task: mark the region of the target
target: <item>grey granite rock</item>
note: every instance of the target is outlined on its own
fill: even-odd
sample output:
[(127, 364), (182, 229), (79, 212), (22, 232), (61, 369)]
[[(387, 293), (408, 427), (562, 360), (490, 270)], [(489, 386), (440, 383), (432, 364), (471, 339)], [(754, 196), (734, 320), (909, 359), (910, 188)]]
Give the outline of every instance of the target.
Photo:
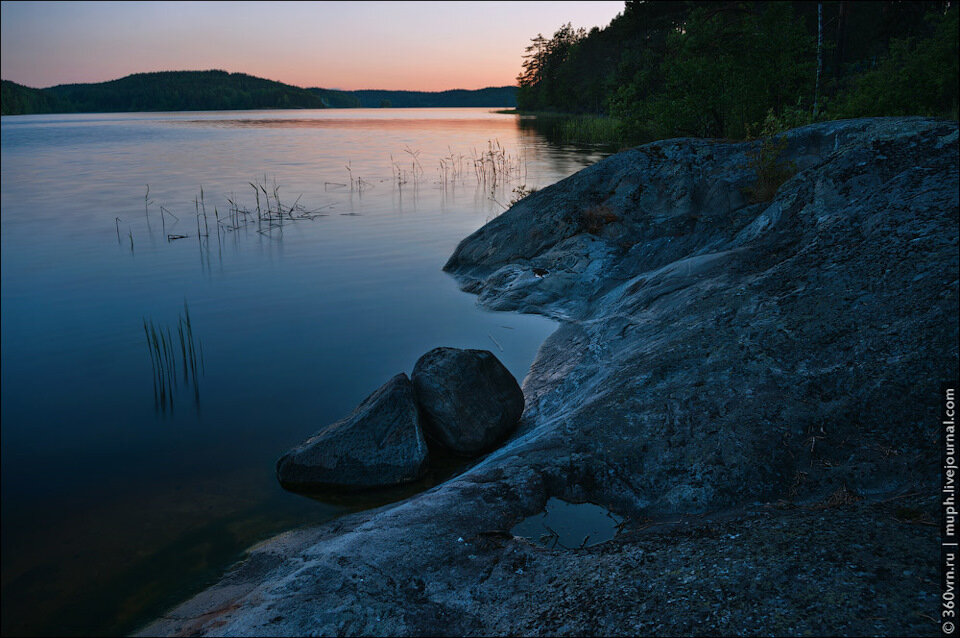
[(427, 465), (428, 453), (420, 426), (411, 383), (406, 374), (401, 373), (391, 379), (368, 397), (347, 417), (328, 426), (282, 456), (277, 463), (277, 476), (281, 484), (288, 489), (305, 490), (328, 487), (355, 488), (370, 488), (397, 485), (415, 480), (422, 475)]
[[(818, 492), (846, 485), (871, 493), (884, 493), (933, 474), (936, 455), (930, 428), (940, 382), (957, 375), (957, 123), (916, 118), (886, 118), (818, 124), (788, 132), (786, 157), (800, 169), (768, 203), (750, 204), (740, 194), (757, 177), (745, 152), (754, 144), (687, 139), (658, 142), (620, 153), (526, 199), (464, 240), (445, 266), (487, 306), (547, 314), (563, 325), (544, 345), (526, 386), (527, 410), (522, 429), (543, 446), (549, 438), (589, 458), (600, 492), (652, 512), (703, 511), (756, 499), (775, 498), (792, 490)], [(583, 232), (576, 221), (584, 208), (600, 206), (618, 218), (596, 235)], [(534, 266), (550, 271), (540, 279), (531, 274)]]
[(484, 350), (466, 350), (441, 346), (426, 353), (416, 362), (412, 375), (415, 396), (422, 418), (422, 425), (426, 436), (458, 454), (470, 456), (485, 452), (500, 443), (517, 425), (524, 408), (523, 392), (513, 376), (491, 352)]
[[(754, 144), (686, 139), (663, 141), (619, 153), (525, 199), (462, 242), (446, 266), (486, 307), (540, 313), (559, 320), (559, 329), (543, 344), (524, 384), (526, 407), (519, 430), (509, 442), (459, 477), (401, 503), (283, 536), (258, 548), (224, 581), (145, 629), (145, 633), (256, 634), (684, 635), (691, 634), (933, 635), (938, 629), (938, 553), (937, 514), (939, 389), (958, 374), (958, 123), (916, 118), (887, 118), (824, 123), (789, 131), (786, 157), (800, 169), (767, 204), (750, 204), (742, 193), (756, 178), (746, 153)], [(550, 497), (602, 504), (628, 520), (623, 534), (584, 551), (545, 550), (504, 532), (541, 509)], [(585, 209), (607, 207), (610, 221), (590, 233), (582, 223)]]

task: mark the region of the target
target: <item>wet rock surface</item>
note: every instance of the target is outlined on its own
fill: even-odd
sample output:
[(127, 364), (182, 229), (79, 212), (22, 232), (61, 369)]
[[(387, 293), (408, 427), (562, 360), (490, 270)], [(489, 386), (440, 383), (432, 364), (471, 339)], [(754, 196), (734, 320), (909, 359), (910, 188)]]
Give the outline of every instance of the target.
[(493, 448), (515, 429), (523, 411), (524, 403), (523, 392), (514, 377), (491, 352), (484, 350), (464, 350), (455, 348), (441, 347), (429, 351), (416, 362), (412, 375), (412, 381), (426, 436), (458, 454), (470, 456), (479, 454)]
[(398, 485), (418, 479), (426, 468), (428, 452), (420, 426), (411, 382), (405, 373), (395, 376), (368, 397), (347, 417), (328, 426), (281, 457), (277, 463), (277, 477), (284, 487), (295, 490), (307, 490), (335, 487), (361, 489)]
[[(519, 429), (507, 443), (460, 476), (403, 502), (283, 535), (259, 547), (223, 581), (143, 630), (147, 633), (196, 633), (212, 635), (313, 634), (687, 635), (692, 633), (800, 635), (933, 635), (938, 632), (938, 395), (941, 382), (958, 376), (958, 124), (919, 118), (885, 118), (819, 124), (789, 132), (786, 157), (800, 169), (768, 203), (751, 204), (742, 193), (757, 178), (746, 154), (752, 145), (688, 139), (658, 142), (617, 154), (525, 199), (462, 242), (446, 267), (485, 307), (540, 313), (560, 320), (560, 328), (544, 343), (524, 384), (526, 407)], [(619, 535), (606, 543), (581, 549), (546, 549), (512, 536), (508, 529), (543, 509), (549, 498), (601, 504), (626, 520)]]

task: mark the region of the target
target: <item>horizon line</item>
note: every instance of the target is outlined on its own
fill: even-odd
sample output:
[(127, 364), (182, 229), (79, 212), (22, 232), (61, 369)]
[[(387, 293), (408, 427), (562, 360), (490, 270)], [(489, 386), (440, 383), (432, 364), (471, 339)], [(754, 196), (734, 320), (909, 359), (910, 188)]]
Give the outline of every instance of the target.
[(511, 85), (487, 86), (474, 89), (460, 88), (455, 88), (436, 90), (408, 89), (393, 89), (371, 88), (353, 89), (331, 88), (320, 86), (300, 86), (265, 77), (253, 75), (242, 71), (228, 71), (224, 69), (176, 69), (174, 70), (148, 71), (140, 71), (131, 73), (112, 79), (90, 82), (66, 82), (43, 87), (32, 86), (11, 80), (0, 78), (3, 81), (8, 81), (30, 89), (39, 90), (45, 90), (61, 86), (99, 84), (111, 82), (137, 75), (142, 75), (166, 73), (190, 73), (221, 72), (230, 75), (239, 74), (304, 90), (319, 89), (344, 92), (365, 91), (381, 91), (427, 93), (441, 93), (453, 91), (478, 91), (486, 89), (513, 88), (519, 88), (516, 84)]

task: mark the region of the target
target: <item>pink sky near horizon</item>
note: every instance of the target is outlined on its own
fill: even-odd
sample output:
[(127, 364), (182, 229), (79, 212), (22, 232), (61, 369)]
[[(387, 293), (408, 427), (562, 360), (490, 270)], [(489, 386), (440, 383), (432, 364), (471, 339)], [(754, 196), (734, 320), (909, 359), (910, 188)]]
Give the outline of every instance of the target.
[(436, 90), (512, 85), (521, 68), (523, 49), (538, 32), (548, 36), (567, 21), (578, 27), (606, 26), (624, 7), (621, 2), (127, 2), (1, 2), (0, 7), (0, 77), (36, 88), (66, 83), (102, 82), (140, 71), (220, 69), (249, 74), (298, 86), (349, 89)]

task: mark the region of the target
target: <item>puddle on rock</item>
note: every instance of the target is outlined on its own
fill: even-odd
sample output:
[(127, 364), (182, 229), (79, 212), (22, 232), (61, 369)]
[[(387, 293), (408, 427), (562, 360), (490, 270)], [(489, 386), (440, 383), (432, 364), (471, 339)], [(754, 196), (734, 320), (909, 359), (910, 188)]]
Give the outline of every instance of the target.
[(592, 546), (612, 539), (620, 529), (623, 519), (602, 507), (591, 503), (575, 504), (551, 497), (548, 501), (543, 512), (534, 515), (523, 520), (511, 529), (512, 535), (522, 537), (548, 548), (560, 547), (570, 549)]

